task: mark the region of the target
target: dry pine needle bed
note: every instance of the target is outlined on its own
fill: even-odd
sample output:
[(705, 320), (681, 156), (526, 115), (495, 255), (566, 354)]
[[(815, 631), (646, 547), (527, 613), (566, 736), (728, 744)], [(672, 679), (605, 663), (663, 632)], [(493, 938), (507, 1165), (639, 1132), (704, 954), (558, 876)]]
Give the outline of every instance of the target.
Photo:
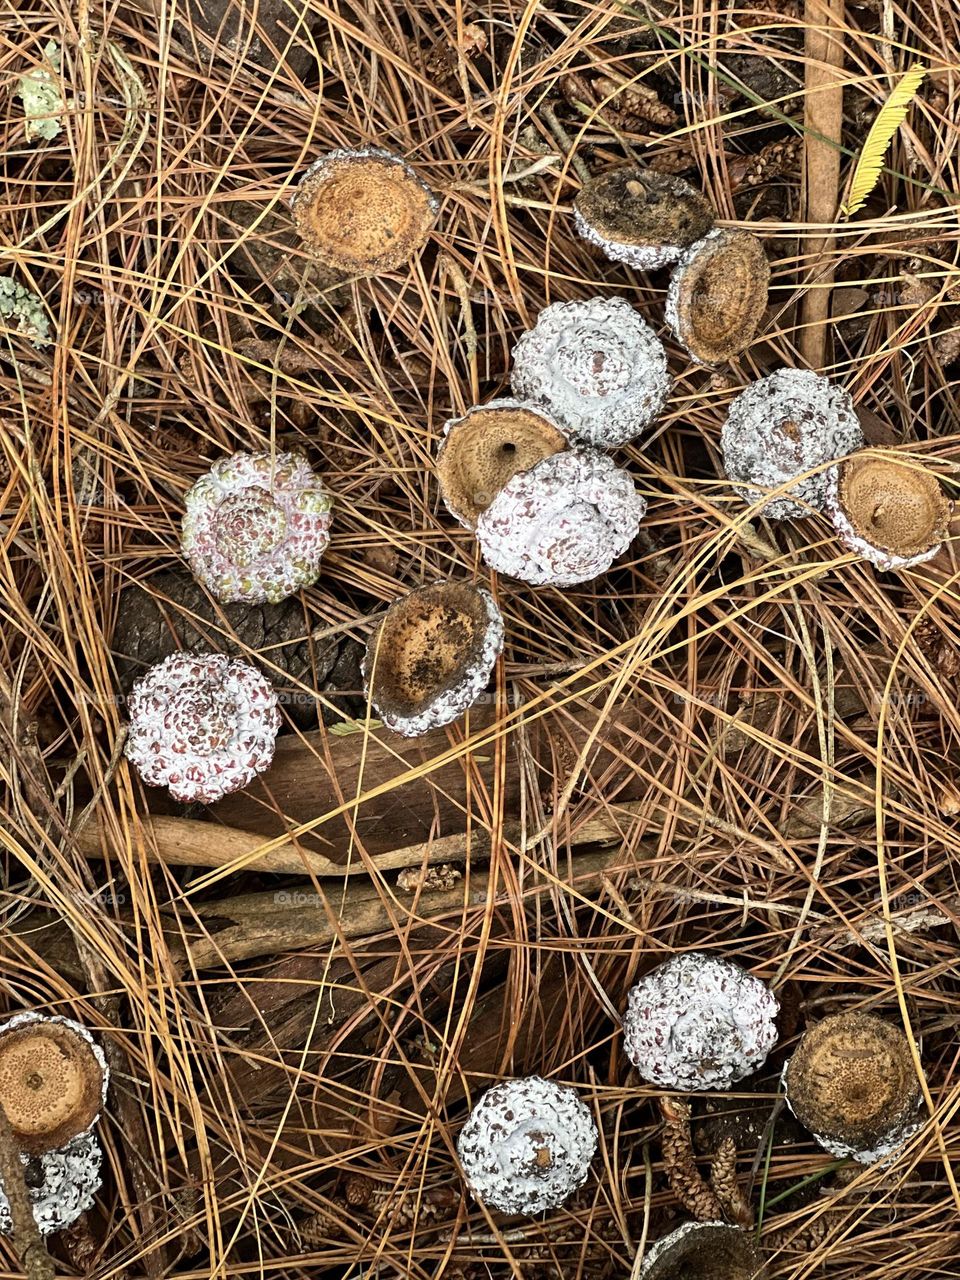
[(956, 210), (960, 15), (923, 0), (655, 0), (464, 5), (199, 0), (114, 6), (6, 0), (0, 49), (4, 175), (0, 200), (0, 804), (0, 1245), (7, 1274), (137, 1280), (311, 1276), (342, 1280), (956, 1280), (960, 1275), (960, 834), (960, 606), (956, 524), (960, 299)]

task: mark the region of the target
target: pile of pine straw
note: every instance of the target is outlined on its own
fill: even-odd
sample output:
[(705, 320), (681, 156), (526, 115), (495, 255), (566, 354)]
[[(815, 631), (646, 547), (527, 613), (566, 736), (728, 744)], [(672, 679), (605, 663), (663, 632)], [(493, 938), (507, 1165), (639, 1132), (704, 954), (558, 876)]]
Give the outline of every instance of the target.
[[(104, 1190), (81, 1231), (49, 1242), (59, 1269), (104, 1277), (629, 1277), (638, 1248), (684, 1218), (664, 1173), (657, 1094), (628, 1071), (617, 1024), (631, 981), (675, 950), (702, 944), (772, 981), (782, 1002), (780, 1046), (746, 1091), (697, 1103), (693, 1141), (708, 1153), (711, 1110), (738, 1136), (738, 1173), (776, 1277), (923, 1280), (960, 1276), (958, 888), (960, 602), (954, 549), (902, 576), (850, 561), (815, 519), (780, 527), (752, 520), (718, 472), (718, 430), (734, 390), (778, 365), (813, 363), (852, 391), (872, 442), (911, 451), (954, 485), (959, 25), (954, 6), (922, 0), (638, 0), (637, 4), (312, 0), (284, 58), (222, 50), (185, 6), (4, 0), (0, 270), (37, 293), (56, 341), (38, 350), (11, 325), (2, 334), (1, 490), (2, 1008), (68, 1012), (98, 1031), (114, 1062)], [(503, 390), (511, 345), (548, 300), (622, 295), (661, 330), (665, 280), (606, 263), (572, 233), (570, 209), (581, 178), (630, 156), (701, 184), (723, 221), (757, 230), (774, 265), (767, 331), (731, 369), (711, 375), (669, 347), (676, 385), (655, 442), (621, 455), (652, 505), (642, 538), (605, 579), (565, 592), (494, 582), (509, 634), (494, 694), (464, 722), (418, 744), (401, 744), (333, 693), (313, 729), (288, 721), (275, 769), (244, 796), (209, 813), (178, 812), (116, 760), (124, 714), (113, 633), (135, 586), (177, 567), (182, 494), (215, 458), (237, 449), (302, 446), (337, 496), (333, 541), (321, 580), (301, 598), (306, 628), (319, 640), (363, 642), (377, 613), (403, 590), (440, 574), (487, 579), (472, 538), (441, 509), (431, 464), (446, 417)], [(890, 1168), (842, 1170), (797, 1127), (771, 1125), (783, 1057), (810, 1019), (849, 1006), (878, 1011), (906, 1028), (924, 1064), (930, 1122)], [(292, 181), (321, 150), (373, 141), (409, 156), (443, 200), (437, 231), (421, 258), (389, 276), (332, 289), (283, 238), (281, 212)], [(593, 1177), (574, 1202), (541, 1220), (504, 1222), (464, 1196), (452, 1148), (470, 1099), (505, 1074), (539, 1073), (578, 1085), (603, 1130)], [(866, 205), (848, 221), (838, 213), (867, 128), (901, 74), (920, 60), (928, 72)], [(43, 66), (48, 41), (61, 46), (62, 129), (49, 141), (27, 138), (18, 80)], [(260, 0), (275, 37), (299, 8)], [(3, 1268), (21, 1269), (8, 1239)]]

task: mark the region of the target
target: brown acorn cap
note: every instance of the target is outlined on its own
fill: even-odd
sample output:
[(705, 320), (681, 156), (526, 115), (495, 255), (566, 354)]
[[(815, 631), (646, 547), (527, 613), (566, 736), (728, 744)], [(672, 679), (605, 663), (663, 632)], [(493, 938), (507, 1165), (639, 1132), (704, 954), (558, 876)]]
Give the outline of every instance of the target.
[(770, 268), (760, 240), (748, 232), (718, 228), (691, 248), (675, 269), (667, 304), (667, 319), (680, 341), (695, 360), (708, 365), (724, 362), (746, 348), (756, 335), (767, 306)]
[(575, 201), (576, 212), (600, 239), (622, 245), (657, 248), (668, 245), (683, 249), (702, 238), (713, 226), (714, 214), (705, 197), (680, 178), (627, 165), (591, 178), (584, 184)]
[(806, 1030), (787, 1066), (784, 1078), (789, 1105), (802, 1124), (818, 1137), (824, 1136), (855, 1151), (866, 1151), (903, 1126), (906, 1119), (913, 1115), (920, 1097), (920, 1090), (906, 1037), (900, 1029), (873, 1014), (850, 1012), (829, 1016)]
[(738, 1228), (720, 1222), (687, 1223), (651, 1246), (640, 1273), (641, 1280), (764, 1280), (767, 1272), (761, 1253), (750, 1235)]
[(839, 473), (838, 494), (840, 507), (856, 534), (872, 546), (899, 557), (907, 558), (923, 553), (940, 543), (946, 537), (951, 508), (936, 476), (922, 467), (868, 455), (856, 455), (842, 464)]
[(437, 474), (444, 500), (454, 516), (469, 528), (474, 528), (480, 516), (511, 478), (566, 448), (568, 443), (563, 433), (545, 416), (531, 407), (506, 401), (472, 409), (466, 416), (451, 423), (437, 457)]
[[(367, 669), (374, 667), (370, 688), (371, 700), (383, 720), (390, 726), (397, 721), (421, 730), (415, 722), (420, 717), (431, 728), (432, 712), (449, 702), (454, 713), (467, 708), (460, 705), (462, 686), (471, 682), (475, 667), (481, 666), (484, 685), (502, 633), (491, 637), (491, 604), (489, 594), (467, 582), (445, 581), (416, 588), (390, 606), (368, 651)], [(479, 690), (465, 690), (465, 701), (469, 704)], [(445, 723), (454, 717), (440, 715), (438, 722)]]
[(306, 174), (292, 198), (292, 214), (304, 243), (317, 259), (337, 271), (352, 275), (368, 275), (395, 268), (412, 256), (425, 243), (434, 222), (437, 203), (429, 189), (406, 164), (394, 157), (374, 151), (336, 152), (321, 158)]
[(46, 1019), (39, 1019), (14, 1026), (0, 1034), (0, 1101), (19, 1147), (25, 1154), (38, 1155), (61, 1148), (72, 1138), (86, 1131), (97, 1117), (102, 1103), (103, 1071), (90, 1043), (64, 1023)]

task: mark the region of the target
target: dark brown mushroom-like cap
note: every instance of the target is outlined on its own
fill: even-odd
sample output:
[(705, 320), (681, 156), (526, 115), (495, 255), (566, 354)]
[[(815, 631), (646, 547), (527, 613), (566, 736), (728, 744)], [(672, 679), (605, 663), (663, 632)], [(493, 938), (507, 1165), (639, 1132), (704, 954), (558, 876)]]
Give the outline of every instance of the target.
[(929, 551), (940, 543), (946, 536), (951, 506), (935, 474), (919, 466), (867, 454), (853, 456), (840, 466), (838, 485), (839, 506), (855, 534), (871, 546), (897, 558), (909, 559)]
[(0, 1032), (0, 1101), (19, 1147), (27, 1155), (40, 1155), (61, 1148), (71, 1139), (87, 1130), (97, 1117), (101, 1106), (104, 1076), (103, 1068), (91, 1043), (67, 1023), (50, 1019), (39, 1018), (20, 1022)]
[(425, 242), (436, 218), (437, 200), (429, 189), (400, 158), (374, 150), (332, 152), (315, 163), (301, 181), (292, 199), (292, 214), (305, 245), (318, 260), (342, 273), (368, 275), (393, 269), (411, 257)]
[(568, 443), (564, 433), (545, 414), (531, 406), (510, 400), (500, 400), (471, 410), (462, 418), (451, 422), (437, 458), (437, 474), (444, 500), (451, 513), (468, 528), (474, 529), (478, 519), (511, 478), (566, 448)]
[(486, 686), (503, 643), (503, 623), (498, 609), (488, 591), (467, 582), (445, 581), (417, 588), (392, 604), (368, 647), (364, 665), (372, 704), (386, 725), (407, 736), (418, 736), (457, 718), (469, 708)]
[(717, 228), (690, 248), (675, 267), (666, 305), (666, 320), (682, 344), (695, 360), (708, 365), (722, 363), (746, 348), (756, 335), (767, 306), (770, 268), (760, 240), (751, 233)]
[(704, 196), (680, 178), (629, 166), (613, 170), (592, 178), (585, 183), (575, 201), (575, 222), (581, 235), (603, 248), (610, 257), (637, 267), (652, 269), (677, 260), (683, 250), (706, 235), (713, 225), (714, 215)]
[(640, 1273), (640, 1280), (764, 1280), (767, 1272), (763, 1258), (753, 1239), (744, 1231), (721, 1222), (687, 1223), (651, 1246)]
[(920, 1089), (906, 1037), (900, 1029), (873, 1014), (850, 1012), (829, 1016), (806, 1030), (785, 1070), (784, 1081), (788, 1102), (796, 1117), (829, 1149), (863, 1157), (884, 1146), (891, 1135), (902, 1139), (919, 1103)]

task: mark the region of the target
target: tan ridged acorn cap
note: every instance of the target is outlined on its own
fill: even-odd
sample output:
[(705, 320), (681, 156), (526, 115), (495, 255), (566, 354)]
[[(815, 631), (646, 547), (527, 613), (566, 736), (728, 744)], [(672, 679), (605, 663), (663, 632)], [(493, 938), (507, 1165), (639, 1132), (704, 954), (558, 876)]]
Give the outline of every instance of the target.
[(450, 512), (467, 528), (474, 529), (478, 519), (513, 476), (530, 469), (536, 464), (568, 447), (567, 438), (557, 425), (540, 410), (531, 405), (511, 399), (501, 399), (470, 409), (466, 415), (447, 424), (447, 432), (437, 457), (437, 474), (443, 498)]
[(89, 1129), (97, 1117), (102, 1103), (105, 1071), (102, 1062), (90, 1040), (66, 1021), (43, 1018), (17, 1019), (0, 1031), (0, 1101), (19, 1147), (26, 1154), (39, 1155), (60, 1149), (73, 1138)]
[(369, 275), (394, 269), (415, 254), (424, 244), (435, 221), (439, 201), (403, 160), (379, 149), (353, 151), (334, 151), (320, 158), (305, 174), (291, 200), (292, 215), (305, 245), (316, 258), (329, 267), (349, 275)]
[(760, 240), (748, 232), (717, 228), (687, 250), (674, 269), (666, 303), (665, 318), (679, 340), (695, 361), (707, 366), (724, 362), (745, 349), (756, 335), (767, 307), (770, 267)]
[(642, 1265), (639, 1280), (765, 1280), (767, 1269), (762, 1256), (752, 1237), (739, 1228), (720, 1222), (690, 1222), (681, 1226), (651, 1246)]
[(363, 669), (372, 705), (386, 726), (407, 737), (415, 737), (450, 723), (464, 714), (486, 688), (504, 641), (504, 625), (499, 609), (488, 590), (470, 583), (445, 580), (417, 588), (391, 605), (365, 653)]
[(704, 196), (680, 178), (628, 165), (591, 178), (583, 186), (575, 201), (574, 220), (577, 231), (585, 239), (601, 248), (609, 258), (642, 269), (654, 269), (676, 261), (687, 247), (704, 237), (713, 225), (714, 215)]
[[(946, 536), (952, 506), (944, 493), (936, 475), (921, 467), (867, 454), (853, 456), (840, 466), (837, 484), (837, 504), (854, 537), (895, 564), (901, 561), (915, 561), (915, 557), (927, 555), (936, 549)], [(860, 549), (844, 538), (851, 549)]]
[(829, 1016), (808, 1029), (802, 1036), (797, 1049), (784, 1070), (784, 1086), (791, 1111), (828, 1151), (869, 1163), (882, 1158), (898, 1147), (915, 1125), (914, 1119), (921, 1095), (907, 1039), (901, 1029), (870, 1013), (849, 1012)]

